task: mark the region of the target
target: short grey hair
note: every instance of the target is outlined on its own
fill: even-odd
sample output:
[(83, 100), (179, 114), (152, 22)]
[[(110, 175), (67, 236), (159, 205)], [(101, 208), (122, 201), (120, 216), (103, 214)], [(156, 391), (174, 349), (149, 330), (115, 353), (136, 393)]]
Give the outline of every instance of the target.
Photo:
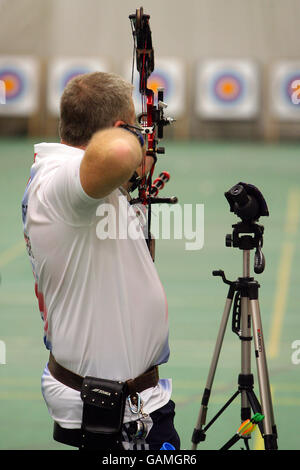
[(71, 145), (76, 146), (86, 145), (96, 131), (113, 126), (118, 119), (127, 122), (132, 116), (132, 94), (133, 86), (117, 74), (100, 72), (91, 73), (79, 75), (69, 81), (62, 95), (60, 105), (60, 115), (59, 130), (60, 138), (65, 142)]

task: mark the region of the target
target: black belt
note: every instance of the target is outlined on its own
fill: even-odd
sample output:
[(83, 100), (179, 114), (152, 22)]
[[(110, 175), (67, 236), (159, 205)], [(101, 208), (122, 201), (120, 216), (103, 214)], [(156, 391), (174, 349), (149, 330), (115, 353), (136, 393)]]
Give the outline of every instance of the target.
[[(67, 386), (77, 391), (81, 391), (84, 377), (74, 373), (57, 363), (51, 352), (50, 354), (48, 368), (52, 376), (57, 380)], [(154, 366), (147, 371), (136, 378), (127, 380), (126, 382), (128, 389), (128, 393), (129, 395), (141, 392), (151, 387), (156, 386), (159, 380), (158, 366)]]

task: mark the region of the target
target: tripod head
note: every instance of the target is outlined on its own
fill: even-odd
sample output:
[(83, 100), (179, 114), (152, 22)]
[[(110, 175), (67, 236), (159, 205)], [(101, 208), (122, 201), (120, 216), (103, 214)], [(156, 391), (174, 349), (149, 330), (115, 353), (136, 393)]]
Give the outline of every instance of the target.
[(239, 223), (232, 225), (233, 229), (232, 234), (227, 234), (225, 244), (228, 247), (236, 247), (242, 250), (247, 251), (256, 248), (254, 260), (254, 270), (256, 274), (263, 273), (265, 266), (265, 258), (262, 252), (264, 227), (256, 223), (260, 216), (268, 216), (269, 212), (266, 202), (261, 192), (253, 185), (240, 182), (224, 194), (229, 203), (231, 212), (233, 212), (243, 220)]
[(262, 194), (257, 187), (253, 185), (240, 182), (224, 194), (229, 203), (231, 212), (233, 212), (242, 219), (243, 222), (253, 223), (258, 220), (260, 216), (268, 216), (269, 214), (268, 208), (265, 200)]

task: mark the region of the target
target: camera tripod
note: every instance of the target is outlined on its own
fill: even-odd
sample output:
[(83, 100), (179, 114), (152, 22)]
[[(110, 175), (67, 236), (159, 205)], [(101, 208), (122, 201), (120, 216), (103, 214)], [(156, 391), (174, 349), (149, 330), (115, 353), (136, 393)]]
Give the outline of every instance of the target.
[[(277, 450), (277, 432), (274, 417), (266, 356), (258, 296), (259, 284), (250, 274), (250, 251), (256, 247), (254, 266), (254, 271), (259, 274), (263, 272), (265, 263), (264, 256), (261, 250), (264, 227), (253, 222), (242, 220), (243, 221), (233, 226), (233, 233), (226, 236), (226, 246), (238, 247), (243, 253), (243, 276), (232, 282), (227, 280), (223, 271), (213, 271), (213, 276), (221, 276), (224, 283), (229, 284), (229, 289), (213, 355), (205, 388), (203, 395), (197, 423), (192, 436), (192, 449), (196, 450), (200, 441), (204, 441), (206, 437), (206, 432), (209, 428), (234, 400), (237, 396), (241, 395), (241, 421), (251, 418), (251, 412), (263, 414), (264, 418), (258, 425), (264, 441), (265, 450)], [(238, 389), (209, 423), (205, 427), (208, 404), (225, 332), (233, 301), (234, 303), (232, 322), (232, 331), (238, 335), (241, 342), (241, 372), (238, 377)], [(251, 345), (252, 341), (251, 330), (252, 323), (260, 398), (260, 403), (254, 392), (254, 379), (251, 370)], [(243, 438), (247, 450), (249, 450), (249, 436)], [(219, 450), (227, 450), (230, 446), (224, 446)]]

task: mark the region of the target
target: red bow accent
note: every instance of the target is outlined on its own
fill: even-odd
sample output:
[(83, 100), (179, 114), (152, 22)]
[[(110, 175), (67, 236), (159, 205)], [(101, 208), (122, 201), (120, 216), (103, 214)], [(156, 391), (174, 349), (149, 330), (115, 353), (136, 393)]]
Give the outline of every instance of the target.
[(171, 124), (174, 120), (170, 118), (165, 118), (164, 114), (164, 110), (167, 106), (164, 102), (164, 89), (158, 89), (157, 96), (157, 104), (155, 104), (155, 98), (154, 91), (147, 86), (148, 79), (154, 69), (154, 51), (152, 45), (152, 37), (149, 23), (150, 15), (145, 15), (142, 7), (136, 10), (136, 13), (129, 16), (131, 22), (132, 32), (134, 40), (134, 53), (133, 60), (132, 81), (133, 83), (134, 60), (136, 54), (136, 64), (139, 75), (139, 89), (142, 99), (142, 112), (138, 118), (142, 133), (146, 139), (146, 156), (151, 156), (153, 159), (153, 164), (147, 176), (146, 173), (145, 157), (142, 164), (142, 176), (138, 188), (139, 192), (139, 196), (131, 201), (132, 204), (141, 203), (148, 206), (148, 246), (150, 246), (151, 238), (150, 228), (151, 222), (151, 204), (156, 203), (166, 203), (173, 204), (177, 202), (177, 197), (167, 198), (158, 198), (157, 195), (159, 190), (163, 188), (165, 183), (169, 180), (170, 176), (167, 172), (162, 172), (152, 185), (152, 179), (157, 158), (157, 154), (165, 153), (164, 147), (158, 147), (159, 140), (163, 138), (163, 132), (164, 126)]

